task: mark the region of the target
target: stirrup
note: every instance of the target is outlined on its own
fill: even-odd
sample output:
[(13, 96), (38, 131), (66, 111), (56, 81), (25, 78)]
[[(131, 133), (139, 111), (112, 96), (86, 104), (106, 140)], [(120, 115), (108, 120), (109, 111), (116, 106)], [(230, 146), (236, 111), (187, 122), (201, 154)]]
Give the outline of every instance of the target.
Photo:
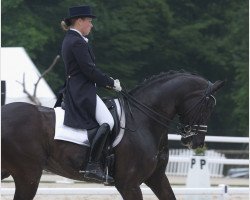
[(114, 186), (114, 182), (115, 182), (114, 178), (109, 175), (108, 173), (109, 171), (107, 166), (106, 168), (105, 172), (106, 170), (105, 175), (105, 180), (103, 184), (106, 186)]
[(79, 173), (84, 173), (84, 178), (90, 181), (92, 181), (104, 183), (104, 185), (112, 185), (110, 184), (114, 183), (114, 179), (112, 177), (108, 175), (108, 168), (106, 168), (106, 173), (104, 172), (100, 166), (100, 163), (95, 163), (89, 162), (85, 170), (80, 170)]

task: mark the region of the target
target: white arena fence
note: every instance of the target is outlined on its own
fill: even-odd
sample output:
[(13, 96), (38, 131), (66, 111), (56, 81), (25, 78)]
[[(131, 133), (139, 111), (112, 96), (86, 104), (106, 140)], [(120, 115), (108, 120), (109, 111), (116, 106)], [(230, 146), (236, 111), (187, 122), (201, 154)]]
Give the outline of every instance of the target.
[[(184, 196), (193, 195), (202, 195), (215, 196), (219, 197), (220, 200), (225, 200), (232, 196), (243, 196), (248, 197), (249, 195), (249, 188), (240, 188), (229, 187), (226, 185), (221, 185), (217, 187), (203, 188), (173, 188), (175, 195), (186, 195)], [(110, 195), (119, 195), (118, 191), (113, 187), (109, 187), (107, 188), (38, 188), (37, 195), (103, 195), (101, 196)], [(1, 195), (4, 196), (10, 195), (14, 195), (14, 188), (1, 188)], [(154, 195), (152, 191), (147, 187), (141, 187), (143, 195)]]
[[(192, 157), (194, 153), (192, 150), (184, 149), (170, 149), (169, 152), (170, 157), (169, 158), (169, 162), (166, 169), (166, 173), (167, 175), (176, 176), (186, 176), (190, 167), (191, 162), (191, 157)], [(219, 177), (223, 177), (223, 171), (224, 165), (249, 165), (249, 160), (247, 159), (227, 159), (224, 154), (217, 152), (213, 150), (207, 150), (205, 154), (208, 164), (208, 168), (210, 173), (210, 177), (214, 177), (215, 178)], [(206, 142), (210, 142), (233, 143), (249, 143), (249, 137), (235, 137), (213, 136), (206, 136)], [(176, 140), (180, 141), (181, 137), (182, 136), (171, 134), (168, 135), (169, 140)]]
[[(219, 136), (206, 136), (205, 141), (206, 142), (210, 142), (227, 143), (249, 143), (250, 141), (249, 137), (235, 137)], [(180, 135), (172, 134), (168, 134), (168, 139), (171, 140), (175, 140), (179, 141), (181, 140), (181, 136)]]

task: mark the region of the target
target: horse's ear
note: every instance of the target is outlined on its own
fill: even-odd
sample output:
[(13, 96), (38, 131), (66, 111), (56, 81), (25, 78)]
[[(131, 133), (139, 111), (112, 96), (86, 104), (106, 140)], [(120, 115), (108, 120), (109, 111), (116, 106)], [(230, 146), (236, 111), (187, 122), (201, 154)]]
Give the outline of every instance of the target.
[(213, 84), (211, 93), (214, 94), (222, 87), (225, 85), (225, 81), (217, 80), (219, 81), (217, 81)]

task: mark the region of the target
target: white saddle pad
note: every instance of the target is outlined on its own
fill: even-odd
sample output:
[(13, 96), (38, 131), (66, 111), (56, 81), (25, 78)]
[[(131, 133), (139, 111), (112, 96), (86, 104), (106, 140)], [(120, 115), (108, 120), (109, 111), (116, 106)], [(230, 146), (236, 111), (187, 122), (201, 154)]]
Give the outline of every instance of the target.
[[(54, 139), (57, 140), (62, 140), (67, 141), (78, 144), (86, 146), (90, 146), (90, 144), (88, 140), (87, 131), (88, 130), (81, 129), (77, 129), (66, 126), (63, 124), (65, 111), (60, 107), (58, 107), (54, 109), (55, 111), (56, 120), (55, 127), (55, 135)], [(116, 98), (115, 101), (117, 108), (118, 114), (120, 121), (120, 125), (121, 127), (125, 127), (125, 114), (119, 103), (119, 102)], [(124, 134), (124, 129), (120, 129), (120, 130), (119, 134), (115, 140), (112, 145), (114, 147), (119, 144)]]

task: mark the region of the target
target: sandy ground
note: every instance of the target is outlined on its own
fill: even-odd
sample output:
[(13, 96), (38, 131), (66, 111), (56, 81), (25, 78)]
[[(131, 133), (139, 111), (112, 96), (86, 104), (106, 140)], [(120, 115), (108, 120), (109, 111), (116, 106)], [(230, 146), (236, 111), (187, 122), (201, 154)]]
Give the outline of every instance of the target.
[[(113, 187), (107, 187), (100, 184), (96, 184), (77, 181), (73, 181), (56, 175), (44, 174), (41, 179), (40, 183), (39, 188), (97, 188), (97, 193), (99, 188), (115, 188)], [(36, 195), (35, 200), (93, 200), (122, 200), (121, 196), (117, 193), (110, 195), (111, 194), (103, 195)], [(232, 187), (249, 187), (249, 179), (240, 179), (218, 178), (212, 178), (211, 181), (212, 186), (217, 186), (220, 184), (226, 184)], [(174, 188), (180, 187), (181, 188), (185, 187), (185, 181), (186, 177), (169, 177), (169, 181)], [(11, 177), (2, 181), (1, 188), (14, 188), (13, 180)], [(245, 195), (240, 196), (232, 196), (227, 198), (227, 200), (249, 200), (249, 196)], [(197, 199), (217, 200), (221, 200), (222, 198), (218, 196), (210, 196), (206, 198), (203, 196)], [(13, 200), (13, 194), (9, 195), (5, 195), (1, 194), (1, 200)], [(156, 196), (152, 195), (145, 195), (144, 193), (143, 198), (145, 200), (157, 200)], [(187, 198), (182, 195), (178, 195), (175, 197), (179, 200), (187, 200)], [(143, 185), (140, 187), (144, 188), (147, 186)]]

